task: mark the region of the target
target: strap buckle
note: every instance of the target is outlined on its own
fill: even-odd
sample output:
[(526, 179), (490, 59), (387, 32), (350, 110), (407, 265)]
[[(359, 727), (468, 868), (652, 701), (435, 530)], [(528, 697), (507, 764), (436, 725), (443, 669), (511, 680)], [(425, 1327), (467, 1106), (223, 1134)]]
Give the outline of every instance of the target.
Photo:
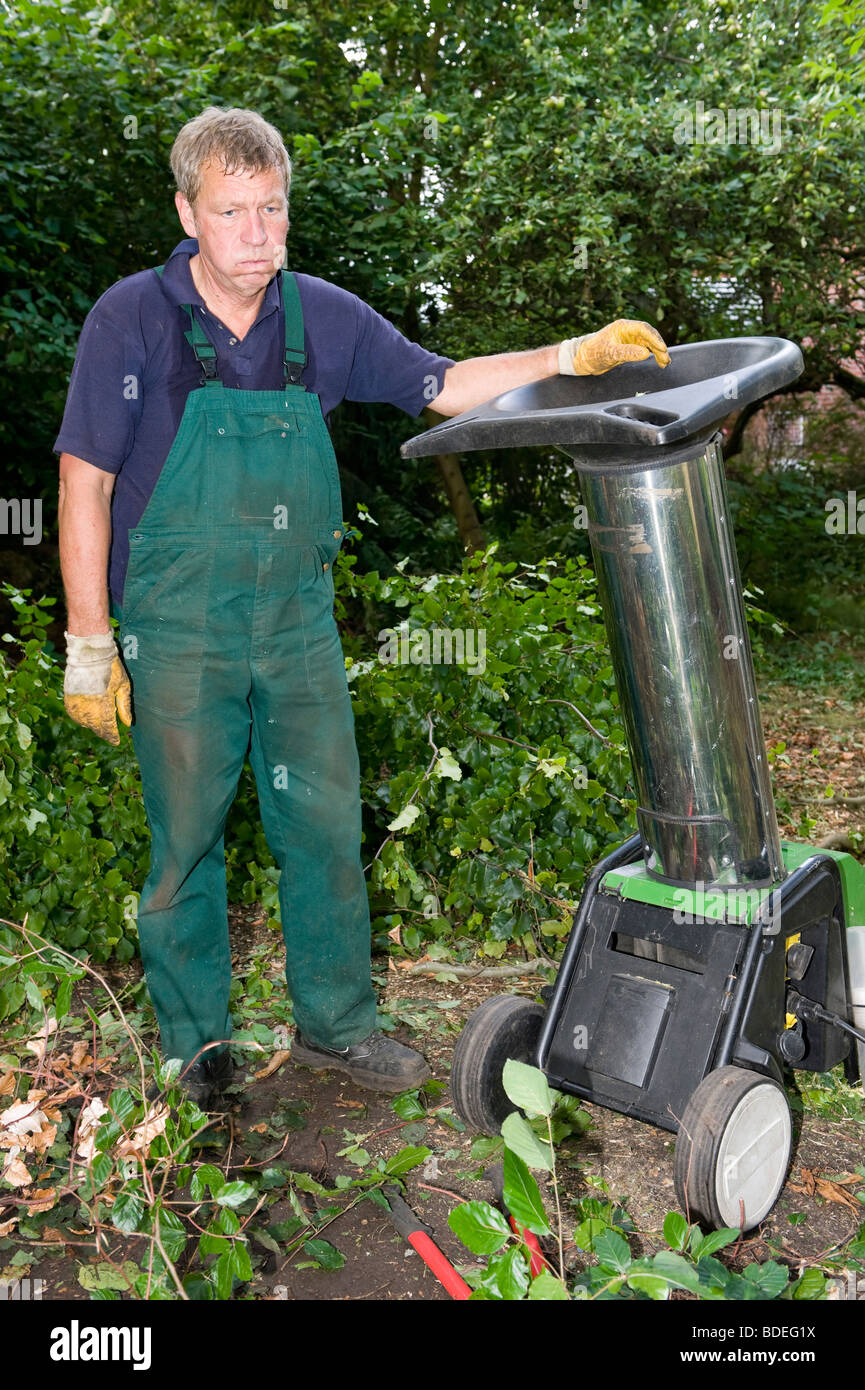
[(286, 348), (284, 356), (285, 385), (303, 386), (302, 374), (307, 364), (308, 354), (304, 351)]

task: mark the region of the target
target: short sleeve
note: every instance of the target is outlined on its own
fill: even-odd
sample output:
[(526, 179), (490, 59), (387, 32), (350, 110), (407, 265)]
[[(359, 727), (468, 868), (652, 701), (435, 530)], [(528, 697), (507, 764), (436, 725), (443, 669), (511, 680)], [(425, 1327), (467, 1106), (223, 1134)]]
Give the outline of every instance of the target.
[(121, 282), (102, 295), (86, 318), (79, 340), (60, 431), (54, 445), (55, 452), (72, 454), (110, 473), (118, 473), (131, 449), (142, 406), (145, 357), (138, 312)]
[(358, 312), (354, 356), (345, 395), (349, 400), (385, 402), (392, 404), (413, 417), (418, 417), (443, 388), (445, 372), (454, 364), (454, 360), (430, 352), (405, 337), (395, 326), (362, 300), (357, 299)]

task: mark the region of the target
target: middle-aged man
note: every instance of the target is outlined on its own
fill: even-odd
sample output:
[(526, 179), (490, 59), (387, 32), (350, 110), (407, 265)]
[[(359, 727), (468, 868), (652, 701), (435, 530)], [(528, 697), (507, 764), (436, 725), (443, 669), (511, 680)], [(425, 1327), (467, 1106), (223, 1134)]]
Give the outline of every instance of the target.
[[(417, 417), (426, 405), (449, 417), (513, 387), (559, 373), (592, 374), (654, 354), (660, 367), (669, 361), (663, 341), (650, 325), (622, 319), (591, 335), (532, 351), (455, 361), (423, 350), (354, 295), (313, 276), (282, 271), (288, 222), (289, 158), (278, 132), (253, 111), (210, 108), (182, 128), (171, 151), (178, 215), (186, 235), (163, 266), (127, 277), (106, 290), (88, 315), (81, 335), (60, 435), (60, 550), (68, 613), (65, 701), (72, 719), (118, 744), (117, 716), (131, 726), (151, 835), (151, 866), (139, 905), (139, 941), (165, 1056), (183, 1059), (186, 1092), (207, 1107), (230, 1078), (230, 964), (223, 833), (247, 753), (254, 771), (265, 833), (281, 872), (279, 891), (287, 974), (297, 1027), (291, 1057), (312, 1068), (338, 1067), (362, 1086), (396, 1092), (421, 1083), (429, 1071), (421, 1055), (375, 1030), (376, 1002), (371, 983), (369, 910), (360, 853), (359, 767), (344, 662), (333, 614), (332, 568), (344, 530), (337, 466), (325, 419), (342, 399), (388, 402)], [(122, 660), (110, 624), (110, 599), (120, 627)]]

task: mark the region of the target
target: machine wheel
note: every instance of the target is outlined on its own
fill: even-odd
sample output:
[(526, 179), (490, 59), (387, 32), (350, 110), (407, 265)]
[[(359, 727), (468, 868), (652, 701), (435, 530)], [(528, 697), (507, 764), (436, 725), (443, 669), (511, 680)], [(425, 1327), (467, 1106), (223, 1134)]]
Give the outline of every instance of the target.
[(504, 995), (489, 999), (472, 1013), (456, 1044), (451, 1072), (450, 1089), (456, 1110), (467, 1124), (478, 1131), (492, 1135), (497, 1134), (505, 1118), (517, 1108), (507, 1097), (502, 1084), (502, 1074), (505, 1062), (510, 1058), (529, 1063), (533, 1062), (545, 1011), (542, 1005), (514, 995)]
[(792, 1129), (790, 1109), (782, 1087), (762, 1075), (736, 1066), (724, 1066), (708, 1075), (692, 1095), (685, 1110), (676, 1142), (674, 1174), (677, 1197), (688, 1218), (716, 1228), (735, 1227), (753, 1228), (770, 1212), (782, 1188), (791, 1157)]

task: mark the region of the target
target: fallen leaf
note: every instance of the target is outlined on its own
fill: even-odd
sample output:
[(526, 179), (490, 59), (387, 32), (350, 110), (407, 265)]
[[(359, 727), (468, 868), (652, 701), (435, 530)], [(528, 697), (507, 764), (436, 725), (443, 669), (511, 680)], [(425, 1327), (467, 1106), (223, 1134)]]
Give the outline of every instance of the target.
[(250, 1131), (258, 1133), (265, 1133), (267, 1130), (267, 1126), (266, 1121), (258, 1124), (250, 1126)]
[(47, 1189), (37, 1189), (27, 1201), (28, 1205), (28, 1211), (31, 1215), (49, 1210), (56, 1204), (56, 1188), (49, 1188)]
[(56, 1228), (49, 1227), (45, 1227), (42, 1232), (42, 1238), (45, 1243), (65, 1243), (66, 1239), (62, 1231)]
[(5, 1180), (13, 1186), (26, 1186), (32, 1182), (32, 1177), (25, 1165), (17, 1156), (10, 1153), (2, 1175)]
[(791, 1190), (807, 1195), (813, 1195), (816, 1191), (816, 1175), (814, 1171), (803, 1167), (800, 1171), (803, 1182), (803, 1185), (788, 1184)]
[(71, 1065), (76, 1068), (80, 1068), (83, 1064), (85, 1060), (90, 1060), (90, 1047), (88, 1043), (82, 1040), (78, 1040), (73, 1045), (71, 1057)]
[(814, 1170), (802, 1168), (801, 1173), (803, 1180), (803, 1186), (790, 1184), (790, 1190), (812, 1196), (817, 1195), (828, 1201), (847, 1206), (857, 1212), (861, 1212), (861, 1204), (850, 1196), (844, 1189), (842, 1184), (857, 1183), (862, 1179), (854, 1174), (834, 1181), (821, 1176)]
[(52, 1147), (55, 1142), (58, 1128), (57, 1124), (45, 1124), (39, 1132), (31, 1135), (25, 1146), (27, 1150), (36, 1153), (43, 1153)]
[(57, 1029), (57, 1020), (53, 1018), (48, 1018), (41, 1031), (31, 1039), (26, 1042), (25, 1046), (30, 1051), (41, 1061), (44, 1057), (48, 1039)]
[(354, 1100), (339, 1100), (338, 1104), (340, 1108), (364, 1109), (368, 1107), (366, 1102)]
[(9, 1220), (0, 1224), (0, 1237), (4, 1237), (9, 1234), (17, 1223), (19, 1218), (16, 1216)]
[(402, 946), (400, 934), (401, 930), (400, 925), (397, 925), (388, 932), (386, 934), (388, 938), (398, 945)]
[[(51, 1096), (50, 1105), (53, 1108), (62, 1104), (72, 1098), (82, 1096), (84, 1093), (81, 1088), (77, 1083), (73, 1083), (64, 1090)], [(52, 1119), (55, 1117), (46, 1106), (46, 1111)]]
[(861, 1204), (855, 1200), (837, 1183), (827, 1179), (817, 1178), (817, 1193), (826, 1200), (847, 1206), (857, 1212), (862, 1212)]
[(92, 1159), (95, 1155), (95, 1133), (102, 1116), (107, 1113), (107, 1108), (99, 1097), (94, 1097), (80, 1112), (79, 1120), (78, 1143), (76, 1155), (86, 1160)]
[(169, 1107), (164, 1105), (149, 1108), (142, 1122), (137, 1125), (128, 1138), (121, 1141), (115, 1146), (114, 1151), (118, 1156), (146, 1156), (153, 1139), (164, 1132), (169, 1113)]
[(290, 1052), (287, 1050), (277, 1050), (272, 1057), (266, 1066), (262, 1069), (254, 1073), (254, 1079), (266, 1079), (275, 1073), (284, 1063), (290, 1059)]
[(10, 1070), (0, 1077), (0, 1095), (4, 1095), (13, 1094), (15, 1087), (16, 1079), (14, 1071)]
[[(19, 1102), (0, 1113), (0, 1124), (13, 1133), (25, 1133), (34, 1127), (37, 1129), (41, 1127), (42, 1119), (42, 1113), (37, 1107), (34, 1100), (28, 1099), (27, 1101)], [(33, 1120), (37, 1116), (41, 1118)]]

